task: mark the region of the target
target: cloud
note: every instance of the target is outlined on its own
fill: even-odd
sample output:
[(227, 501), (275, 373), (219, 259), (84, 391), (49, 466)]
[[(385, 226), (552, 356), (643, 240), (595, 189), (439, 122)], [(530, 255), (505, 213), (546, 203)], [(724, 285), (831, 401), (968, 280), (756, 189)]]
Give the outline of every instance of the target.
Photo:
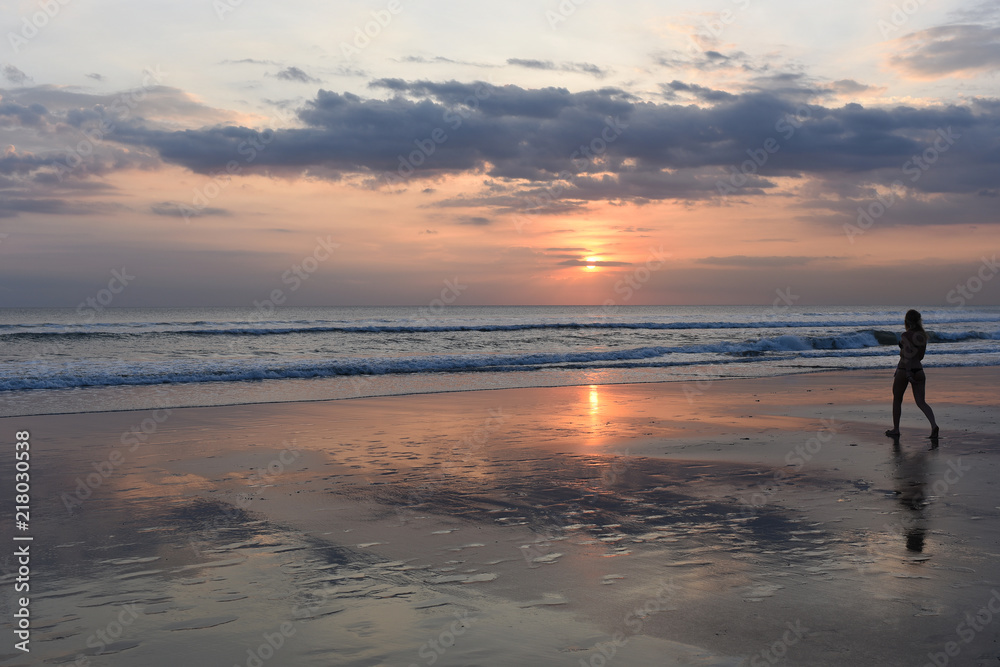
[(28, 213), (58, 215), (86, 215), (98, 213), (105, 213), (116, 207), (105, 204), (95, 203), (87, 204), (75, 201), (51, 197), (33, 198), (13, 197), (15, 198), (0, 197), (0, 218), (7, 218), (14, 217), (21, 213)]
[(320, 80), (309, 75), (299, 68), (290, 65), (273, 76), (279, 79), (304, 83), (320, 83)]
[(958, 76), (970, 76), (1000, 70), (1000, 28), (973, 24), (939, 26), (923, 30), (904, 36), (893, 42), (896, 54), (889, 57), (889, 64), (904, 75), (920, 79), (938, 79), (949, 75)]
[[(191, 205), (180, 202), (160, 202), (150, 205), (151, 212), (159, 216), (188, 218), (193, 217), (218, 216), (226, 216), (230, 215), (230, 211), (221, 208), (207, 207), (202, 207), (195, 209)], [(276, 230), (279, 231), (289, 231), (287, 230)]]
[(627, 262), (615, 261), (597, 260), (589, 261), (585, 259), (568, 259), (557, 263), (561, 266), (590, 266), (613, 267), (627, 267), (632, 265)]
[(430, 58), (423, 56), (414, 55), (412, 56), (407, 56), (401, 59), (397, 59), (397, 62), (420, 64), (451, 65), (458, 65), (489, 69), (497, 67), (497, 65), (491, 64), (468, 61), (458, 60), (442, 56), (435, 56)]
[(869, 91), (874, 88), (868, 85), (862, 84), (852, 79), (842, 79), (831, 83), (829, 87), (833, 92), (846, 95), (851, 94), (856, 94)]
[(107, 80), (105, 76), (101, 74), (97, 73), (91, 73), (84, 76), (102, 82)]
[(3, 77), (9, 82), (17, 86), (22, 86), (32, 79), (22, 71), (16, 67), (10, 64), (2, 66)]
[(249, 58), (238, 59), (240, 60), (225, 59), (218, 64), (229, 65), (242, 65), (247, 64), (273, 66), (280, 66), (281, 63), (271, 60), (265, 60)]
[(459, 220), (458, 224), (462, 225), (479, 226), (486, 226), (491, 224), (491, 220), (487, 218), (479, 216), (468, 216), (470, 217), (465, 217)]
[(723, 91), (715, 90), (696, 84), (689, 84), (676, 80), (667, 84), (660, 84), (669, 97), (676, 97), (671, 94), (679, 91), (689, 93), (698, 98), (707, 102), (720, 102), (729, 101), (737, 97), (730, 93)]
[(36, 103), (28, 105), (21, 104), (16, 101), (7, 102), (4, 97), (0, 96), (0, 118), (7, 122), (14, 123), (24, 126), (41, 126), (47, 122), (48, 111), (43, 105)]
[(609, 72), (591, 63), (555, 63), (551, 61), (544, 61), (532, 59), (510, 58), (505, 62), (510, 65), (531, 69), (542, 70), (585, 73), (600, 78), (604, 78)]
[(777, 267), (800, 266), (820, 261), (838, 260), (842, 258), (832, 257), (781, 256), (756, 256), (735, 255), (719, 257), (708, 257), (697, 259), (697, 263), (717, 266), (738, 267)]
[[(783, 191), (779, 178), (810, 179), (842, 198), (826, 205), (848, 207), (868, 195), (850, 191), (860, 184), (903, 182), (914, 195), (971, 195), (996, 188), (1000, 173), (995, 157), (1000, 146), (995, 128), (1000, 119), (1000, 101), (975, 99), (964, 106), (867, 107), (854, 103), (832, 106), (802, 101), (812, 94), (827, 96), (829, 89), (806, 92), (799, 77), (791, 75), (771, 77), (773, 85), (791, 88), (791, 93), (762, 90), (730, 93), (676, 80), (667, 85), (669, 91), (697, 96), (703, 104), (646, 101), (613, 86), (573, 92), (559, 87), (527, 88), (474, 82), (377, 79), (369, 87), (389, 95), (383, 99), (322, 90), (297, 110), (294, 120), (265, 133), (223, 120), (224, 113), (198, 104), (180, 91), (163, 87), (152, 88), (128, 118), (108, 116), (115, 97), (39, 87), (14, 91), (0, 102), (0, 116), (18, 123), (22, 131), (70, 131), (74, 136), (108, 118), (116, 122), (84, 164), (85, 173), (150, 166), (156, 159), (206, 174), (221, 170), (235, 161), (240, 172), (336, 179), (359, 174), (369, 187), (429, 187), (427, 180), (450, 174), (475, 174), (486, 179), (480, 190), (433, 202), (442, 207), (486, 206), (494, 216), (519, 211), (542, 215), (575, 212), (595, 201), (641, 204), (654, 201), (718, 200), (721, 196), (754, 197)], [(914, 170), (915, 161), (931, 150), (932, 163)], [(836, 81), (843, 90), (860, 87), (856, 81)], [(719, 186), (734, 182), (734, 172), (741, 178), (724, 194)], [(65, 146), (65, 140), (55, 138), (54, 147)]]
[(653, 58), (655, 64), (672, 69), (692, 69), (702, 72), (766, 72), (770, 67), (767, 63), (761, 64), (756, 64), (749, 55), (741, 51), (736, 51), (726, 54), (713, 49), (703, 50), (698, 49), (691, 51), (667, 51), (656, 54)]

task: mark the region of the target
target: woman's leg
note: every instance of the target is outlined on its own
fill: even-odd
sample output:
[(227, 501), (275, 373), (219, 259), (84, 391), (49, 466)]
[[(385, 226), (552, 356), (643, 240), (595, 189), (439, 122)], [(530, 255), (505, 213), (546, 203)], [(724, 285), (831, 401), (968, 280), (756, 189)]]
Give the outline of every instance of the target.
[(901, 408), (904, 395), (907, 384), (906, 371), (901, 369), (897, 369), (894, 376), (892, 388), (893, 395), (892, 414), (893, 426), (890, 432), (898, 433), (901, 414)]
[(925, 396), (925, 391), (926, 381), (924, 373), (922, 371), (916, 374), (920, 379), (912, 382), (912, 390), (915, 402), (917, 406), (925, 415), (931, 424), (932, 430), (932, 435), (936, 434), (938, 427), (931, 407), (926, 403)]

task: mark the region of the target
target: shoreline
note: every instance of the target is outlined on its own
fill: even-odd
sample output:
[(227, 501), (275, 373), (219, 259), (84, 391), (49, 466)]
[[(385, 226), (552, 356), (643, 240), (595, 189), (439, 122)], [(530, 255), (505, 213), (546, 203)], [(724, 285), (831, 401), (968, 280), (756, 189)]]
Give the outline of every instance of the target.
[[(102, 665), (245, 664), (263, 636), (291, 623), (277, 662), (324, 664), (435, 664), (597, 664), (611, 653), (619, 664), (739, 664), (782, 644), (786, 664), (922, 664), (954, 638), (955, 626), (1000, 587), (1000, 565), (993, 555), (1000, 541), (995, 491), (1000, 459), (994, 368), (938, 368), (928, 377), (928, 398), (943, 428), (940, 448), (929, 449), (922, 416), (907, 395), (899, 447), (883, 435), (892, 399), (887, 371), (830, 371), (751, 379), (525, 388), (164, 410), (95, 413), (0, 418), (0, 431), (31, 430), (34, 604), (33, 656), (61, 664), (88, 652), (87, 638), (109, 626), (128, 603), (142, 610), (98, 658)], [(962, 646), (963, 656), (994, 656), (1000, 625), (995, 621)], [(23, 665), (8, 647), (0, 647), (0, 664)]]
[[(28, 417), (91, 414), (118, 412), (138, 412), (159, 409), (218, 408), (279, 404), (321, 403), (337, 401), (444, 394), (460, 394), (511, 390), (552, 389), (591, 386), (618, 386), (672, 384), (696, 384), (722, 382), (749, 382), (773, 380), (786, 377), (837, 374), (864, 374), (891, 373), (895, 366), (883, 368), (858, 368), (854, 369), (828, 368), (804, 370), (774, 375), (718, 377), (712, 376), (641, 380), (625, 380), (617, 382), (586, 382), (530, 385), (509, 387), (503, 386), (451, 389), (438, 388), (406, 392), (363, 395), (342, 395), (317, 398), (298, 397), (275, 400), (249, 400), (244, 402), (172, 405), (167, 403), (141, 407), (117, 407), (59, 412), (46, 412), (5, 415), (0, 415), (0, 419)], [(23, 390), (19, 392), (9, 392), (8, 399), (28, 399), (32, 396), (50, 392), (148, 392), (154, 394), (170, 393), (176, 388), (196, 390), (210, 389), (214, 383), (194, 383), (174, 385), (169, 383), (156, 385), (131, 385)], [(328, 382), (331, 378), (296, 379), (229, 382), (220, 383), (228, 386), (262, 388), (269, 383), (301, 384), (315, 382)], [(928, 370), (944, 372), (970, 370), (975, 373), (980, 369), (984, 372), (994, 369), (1000, 375), (1000, 366), (928, 366)], [(351, 376), (365, 378), (390, 378), (394, 376)]]

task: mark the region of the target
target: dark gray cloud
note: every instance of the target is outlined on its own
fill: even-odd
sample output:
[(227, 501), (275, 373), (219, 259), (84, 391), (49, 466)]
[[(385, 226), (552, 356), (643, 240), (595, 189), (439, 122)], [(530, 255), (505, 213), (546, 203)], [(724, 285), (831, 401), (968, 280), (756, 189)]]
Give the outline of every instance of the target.
[(84, 76), (86, 76), (97, 81), (102, 82), (107, 80), (105, 76), (101, 74), (97, 73), (91, 73)]
[(461, 225), (478, 226), (486, 226), (491, 224), (491, 220), (488, 218), (480, 216), (469, 216), (461, 218), (457, 223)]
[(572, 62), (557, 63), (533, 59), (509, 58), (506, 64), (530, 69), (554, 71), (573, 72), (583, 73), (592, 75), (598, 78), (604, 78), (609, 72), (591, 63), (576, 63)]
[[(295, 120), (266, 133), (222, 122), (182, 131), (153, 123), (157, 112), (209, 115), (177, 90), (154, 88), (136, 111), (127, 118), (108, 116), (113, 97), (35, 89), (21, 98), (48, 101), (60, 108), (57, 119), (46, 106), (4, 99), (0, 114), (24, 126), (73, 127), (77, 135), (110, 118), (115, 122), (83, 169), (101, 170), (147, 166), (152, 155), (202, 174), (227, 171), (340, 178), (347, 174), (367, 175), (371, 187), (427, 186), (426, 178), (458, 173), (481, 173), (486, 179), (481, 191), (434, 203), (439, 206), (486, 206), (495, 214), (527, 212), (543, 215), (583, 210), (592, 201), (643, 203), (664, 200), (738, 200), (775, 192), (779, 177), (811, 178), (840, 199), (818, 196), (813, 203), (843, 216), (868, 196), (862, 188), (901, 181), (911, 191), (942, 196), (935, 205), (954, 206), (959, 197), (994, 192), (1000, 179), (1000, 138), (995, 129), (1000, 121), (1000, 100), (976, 99), (964, 106), (904, 107), (827, 106), (808, 101), (796, 74), (770, 76), (769, 84), (799, 91), (788, 94), (763, 89), (731, 94), (674, 79), (666, 90), (696, 97), (701, 103), (650, 102), (613, 87), (573, 92), (556, 86), (534, 89), (474, 82), (377, 79), (369, 86), (388, 95), (385, 99), (323, 90), (296, 111)], [(0, 160), (0, 168), (25, 171), (43, 167), (49, 155)], [(841, 80), (842, 89), (863, 85)]]
[(5, 79), (9, 82), (17, 86), (23, 86), (32, 79), (29, 76), (15, 66), (8, 64), (2, 67), (2, 72)]
[(274, 76), (279, 79), (287, 81), (291, 81), (305, 83), (320, 83), (320, 80), (309, 75), (300, 68), (294, 66), (290, 66), (281, 70), (276, 74)]
[(950, 167), (926, 173), (914, 186), (927, 191), (981, 190), (984, 178), (997, 178), (997, 164), (991, 156), (999, 141), (992, 127), (1000, 115), (996, 110), (954, 106), (926, 108), (866, 108), (854, 103), (835, 108), (803, 104), (768, 91), (722, 96), (711, 107), (643, 102), (615, 88), (572, 93), (562, 88), (529, 89), (485, 84), (381, 79), (371, 85), (397, 94), (387, 100), (321, 90), (297, 115), (307, 127), (276, 130), (265, 145), (249, 128), (222, 126), (178, 132), (150, 129), (136, 123), (115, 133), (119, 141), (154, 147), (164, 159), (203, 173), (218, 169), (234, 159), (252, 170), (323, 168), (332, 172), (367, 172), (408, 178), (481, 169), (498, 178), (544, 183), (565, 180), (584, 198), (703, 198), (715, 189), (716, 181), (756, 157), (765, 164), (749, 166), (758, 173), (739, 189), (744, 195), (767, 190), (771, 176), (899, 171), (907, 160), (924, 152), (937, 138), (936, 129), (949, 127), (964, 139), (937, 156)]
[(668, 98), (672, 99), (677, 97), (676, 92), (685, 92), (707, 102), (725, 102), (733, 99), (737, 96), (724, 91), (715, 90), (696, 84), (690, 84), (675, 80), (667, 84), (660, 84)]
[(669, 51), (660, 53), (653, 56), (654, 64), (673, 69), (694, 69), (702, 71), (713, 71), (732, 70), (751, 73), (766, 72), (771, 68), (768, 63), (758, 64), (745, 52), (737, 51), (726, 54), (716, 50), (698, 50), (688, 51)]
[(940, 26), (919, 31), (896, 40), (903, 48), (902, 52), (890, 57), (890, 63), (903, 72), (921, 78), (938, 78), (953, 74), (984, 73), (1000, 70), (1000, 28), (974, 24)]
[(1000, 4), (997, 4), (996, 0), (982, 0), (979, 5), (961, 7), (951, 12), (950, 17), (953, 23), (965, 23), (1000, 24)]
[(48, 111), (43, 105), (35, 103), (27, 105), (21, 104), (15, 101), (7, 102), (0, 96), (0, 118), (7, 122), (13, 122), (23, 126), (40, 126), (45, 122)]
[(876, 90), (873, 86), (862, 84), (852, 79), (842, 79), (831, 83), (829, 87), (832, 92), (839, 94), (851, 95)]
[(25, 197), (6, 197), (0, 196), (0, 218), (16, 217), (19, 213), (27, 213), (57, 215), (85, 215), (107, 213), (118, 208), (114, 205), (94, 202), (82, 202), (77, 200), (48, 197), (29, 198)]
[[(179, 217), (183, 218), (213, 216), (229, 216), (231, 212), (224, 208), (207, 207), (193, 208), (190, 203), (174, 202), (159, 202), (151, 205), (151, 212), (157, 215), (169, 217)], [(274, 231), (290, 231), (288, 230), (271, 230)]]

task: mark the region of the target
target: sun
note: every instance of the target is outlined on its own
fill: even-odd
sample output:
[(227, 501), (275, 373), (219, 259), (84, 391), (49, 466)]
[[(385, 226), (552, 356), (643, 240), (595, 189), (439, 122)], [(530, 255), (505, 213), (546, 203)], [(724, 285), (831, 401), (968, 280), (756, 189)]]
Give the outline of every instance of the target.
[(587, 263), (585, 267), (588, 271), (592, 271), (597, 269), (598, 267), (596, 263), (598, 262), (600, 258), (596, 256), (585, 257), (585, 260)]

